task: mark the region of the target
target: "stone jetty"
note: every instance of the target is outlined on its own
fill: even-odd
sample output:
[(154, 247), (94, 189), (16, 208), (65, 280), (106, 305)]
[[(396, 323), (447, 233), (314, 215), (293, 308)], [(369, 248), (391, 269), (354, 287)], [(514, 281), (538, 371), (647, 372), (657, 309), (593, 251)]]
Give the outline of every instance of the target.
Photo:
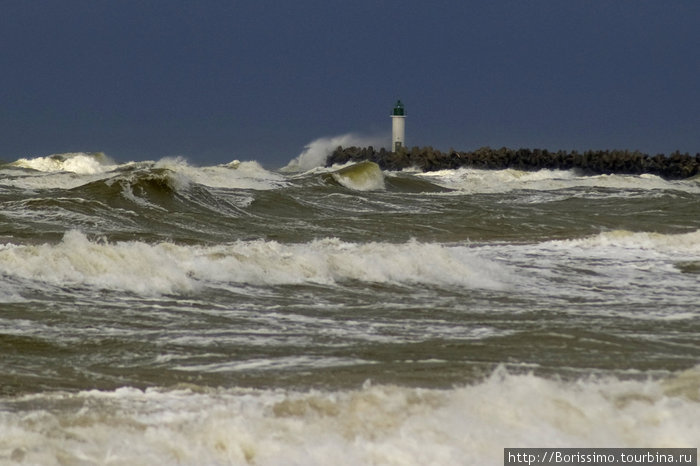
[(506, 148), (494, 149), (487, 147), (468, 152), (452, 150), (444, 152), (428, 147), (403, 148), (396, 152), (392, 152), (382, 149), (376, 150), (371, 146), (363, 148), (355, 147), (338, 147), (327, 159), (327, 166), (367, 160), (377, 163), (383, 170), (400, 170), (410, 168), (415, 168), (425, 171), (432, 171), (464, 167), (484, 169), (503, 169), (510, 168), (527, 171), (534, 171), (542, 169), (578, 170), (583, 174), (653, 174), (668, 179), (681, 179), (697, 176), (700, 172), (700, 153), (693, 156), (677, 151), (669, 155), (660, 154), (652, 156), (637, 151), (617, 150), (603, 150), (579, 152), (575, 151), (561, 151), (554, 152), (543, 149), (512, 149)]

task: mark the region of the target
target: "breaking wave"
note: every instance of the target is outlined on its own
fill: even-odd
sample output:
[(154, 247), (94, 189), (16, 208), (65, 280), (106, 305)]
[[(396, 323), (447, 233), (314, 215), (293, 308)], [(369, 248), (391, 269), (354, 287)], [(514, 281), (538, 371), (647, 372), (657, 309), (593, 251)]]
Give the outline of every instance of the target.
[(279, 174), (266, 170), (257, 161), (243, 161), (235, 160), (226, 164), (202, 167), (192, 166), (184, 158), (165, 158), (155, 163), (153, 167), (157, 169), (161, 168), (169, 170), (186, 180), (202, 185), (215, 188), (266, 190), (279, 188), (287, 185), (285, 178)]
[(342, 135), (319, 138), (307, 144), (302, 152), (288, 163), (281, 171), (286, 172), (298, 172), (307, 171), (320, 166), (324, 166), (328, 157), (338, 146), (347, 147), (353, 146), (362, 147), (372, 146), (379, 147), (383, 145), (388, 141), (388, 137), (384, 136), (363, 136), (351, 133)]
[(348, 188), (359, 191), (366, 191), (381, 190), (385, 189), (384, 176), (377, 163), (364, 161), (335, 171), (331, 176), (339, 183)]
[[(54, 188), (71, 189), (99, 180), (110, 180), (129, 179), (135, 176), (148, 176), (149, 171), (160, 173), (167, 169), (175, 183), (184, 186), (194, 183), (214, 188), (265, 190), (283, 187), (288, 184), (283, 175), (266, 170), (256, 161), (234, 161), (221, 165), (200, 167), (189, 164), (183, 157), (168, 157), (155, 161), (130, 162), (117, 164), (103, 154), (70, 153), (27, 159), (20, 159), (6, 166), (15, 170), (9, 170), (8, 177), (2, 178), (2, 184), (29, 189), (50, 189)], [(26, 168), (39, 173), (25, 172)]]
[(114, 391), (85, 391), (73, 394), (58, 392), (0, 400), (8, 408), (0, 412), (0, 459), (40, 464), (177, 464), (346, 465), (500, 464), (505, 446), (542, 447), (543, 440), (548, 447), (695, 447), (700, 434), (700, 368), (691, 369), (660, 380), (633, 381), (613, 378), (566, 381), (549, 380), (532, 375), (514, 375), (499, 367), (490, 377), (480, 383), (444, 390), (366, 384), (361, 388), (345, 391), (306, 391), (202, 388), (195, 386), (166, 389), (121, 388)]
[(44, 157), (28, 158), (21, 158), (10, 165), (44, 172), (70, 172), (78, 174), (91, 175), (102, 173), (112, 170), (116, 167), (115, 162), (102, 153), (87, 153), (80, 152), (76, 153), (70, 153), (56, 154)]
[(568, 248), (572, 247), (589, 249), (614, 248), (621, 250), (648, 250), (667, 253), (686, 254), (700, 254), (700, 230), (688, 233), (676, 234), (665, 234), (650, 232), (633, 232), (625, 230), (616, 230), (608, 232), (603, 232), (594, 236), (578, 239), (551, 241), (550, 245)]
[(80, 231), (69, 231), (59, 244), (21, 245), (6, 244), (0, 248), (0, 273), (7, 279), (37, 281), (39, 288), (43, 282), (59, 287), (90, 287), (123, 290), (145, 295), (184, 293), (203, 287), (230, 283), (260, 285), (303, 284), (331, 284), (352, 280), (377, 283), (453, 285), (477, 288), (503, 288), (508, 271), (503, 266), (481, 258), (467, 247), (413, 242), (400, 244), (380, 243), (349, 243), (334, 239), (325, 239), (299, 244), (283, 244), (272, 241), (254, 240), (214, 246), (190, 246), (167, 243), (150, 244), (136, 241), (110, 243), (90, 240)]
[(700, 193), (700, 185), (693, 179), (669, 181), (655, 175), (646, 174), (640, 175), (606, 175), (582, 176), (574, 170), (552, 170), (544, 169), (537, 171), (523, 171), (515, 169), (491, 170), (467, 168), (420, 173), (414, 171), (412, 174), (420, 178), (428, 180), (443, 187), (465, 193), (502, 193), (518, 190), (529, 189), (543, 191), (547, 191), (572, 188), (600, 188), (630, 190), (638, 189), (651, 190), (676, 190), (693, 193)]

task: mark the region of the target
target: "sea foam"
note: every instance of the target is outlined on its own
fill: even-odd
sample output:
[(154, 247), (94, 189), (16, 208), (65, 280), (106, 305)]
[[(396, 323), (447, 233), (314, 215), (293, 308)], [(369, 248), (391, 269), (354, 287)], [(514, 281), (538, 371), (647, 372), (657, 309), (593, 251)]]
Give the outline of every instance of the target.
[(70, 172), (78, 174), (92, 175), (106, 172), (114, 169), (115, 163), (105, 155), (101, 153), (88, 153), (79, 152), (75, 153), (70, 153), (56, 154), (44, 157), (28, 158), (22, 158), (13, 163), (12, 165), (23, 168), (27, 168), (44, 172)]
[(279, 188), (288, 184), (282, 175), (266, 170), (256, 161), (242, 161), (235, 160), (229, 163), (220, 165), (201, 167), (191, 165), (182, 157), (161, 159), (153, 165), (154, 169), (164, 168), (192, 182), (211, 187), (221, 188), (265, 190)]
[(352, 133), (335, 136), (319, 138), (307, 144), (302, 152), (288, 163), (281, 171), (286, 172), (296, 172), (307, 171), (317, 167), (324, 166), (329, 155), (339, 146), (346, 147), (356, 146), (361, 147), (373, 146), (378, 147), (389, 140), (388, 136), (364, 136)]
[(67, 153), (33, 158), (22, 158), (6, 166), (0, 184), (29, 190), (44, 189), (70, 189), (101, 179), (111, 176), (111, 172), (119, 167), (108, 157), (101, 153)]
[(50, 393), (0, 400), (6, 408), (0, 414), (0, 460), (22, 461), (33, 464), (193, 464), (320, 465), (446, 465), (501, 464), (505, 447), (695, 447), (700, 436), (700, 368), (691, 369), (660, 380), (633, 381), (614, 378), (559, 381), (528, 375), (513, 375), (499, 367), (486, 381), (444, 390), (366, 384), (354, 390), (297, 392), (288, 390), (214, 389), (193, 386), (166, 390), (123, 388), (112, 391), (85, 391), (74, 394)]
[[(536, 244), (510, 245), (503, 247), (483, 246), (482, 254), (488, 251), (508, 258), (508, 263), (517, 270), (527, 271), (516, 276), (520, 283), (515, 287), (527, 294), (539, 295), (544, 299), (551, 299), (556, 296), (581, 304), (579, 312), (596, 313), (603, 315), (623, 315), (636, 319), (660, 319), (697, 318), (697, 278), (693, 268), (700, 262), (700, 231), (671, 234), (614, 230), (574, 239), (544, 241)], [(570, 305), (570, 313), (579, 306)], [(596, 303), (592, 307), (584, 303)]]
[(571, 245), (584, 248), (598, 248), (603, 247), (625, 249), (654, 250), (659, 252), (700, 255), (700, 229), (690, 233), (666, 234), (651, 232), (633, 232), (625, 230), (614, 230), (589, 237), (578, 239), (558, 241), (554, 243), (566, 246)]
[(280, 188), (289, 184), (284, 176), (265, 169), (256, 161), (235, 161), (225, 164), (201, 167), (190, 164), (184, 157), (165, 157), (156, 161), (129, 162), (121, 164), (117, 164), (103, 154), (69, 153), (26, 159), (19, 159), (8, 166), (12, 167), (35, 170), (38, 174), (14, 169), (6, 174), (12, 175), (2, 180), (2, 184), (31, 189), (50, 189), (54, 188), (69, 189), (84, 185), (102, 179), (128, 179), (138, 176), (148, 175), (152, 171), (167, 171), (174, 187), (185, 187), (193, 183), (216, 188), (264, 190)]
[(544, 169), (537, 171), (523, 171), (515, 169), (491, 170), (468, 168), (461, 168), (453, 170), (444, 170), (422, 173), (414, 173), (415, 176), (427, 179), (434, 183), (461, 193), (504, 193), (516, 190), (529, 190), (548, 191), (573, 188), (598, 188), (628, 190), (675, 190), (693, 193), (700, 193), (700, 185), (694, 180), (665, 180), (658, 176), (649, 174), (637, 175), (608, 175), (582, 176), (573, 170), (552, 170)]
[(257, 285), (302, 284), (330, 284), (351, 280), (379, 283), (422, 284), (484, 288), (504, 288), (508, 272), (506, 266), (481, 258), (468, 246), (450, 246), (412, 241), (405, 243), (351, 243), (333, 239), (323, 239), (305, 243), (286, 244), (264, 240), (244, 241), (215, 246), (193, 246), (164, 243), (152, 244), (136, 241), (110, 243), (90, 240), (80, 231), (68, 231), (59, 244), (23, 245), (6, 245), (0, 248), (0, 273), (8, 277), (60, 286), (84, 286), (131, 291), (140, 294), (186, 293), (203, 287), (239, 283)]

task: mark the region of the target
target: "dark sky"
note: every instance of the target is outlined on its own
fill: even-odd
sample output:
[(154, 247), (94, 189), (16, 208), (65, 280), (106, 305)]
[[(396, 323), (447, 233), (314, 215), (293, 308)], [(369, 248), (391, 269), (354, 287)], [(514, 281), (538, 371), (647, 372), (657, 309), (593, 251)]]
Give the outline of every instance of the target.
[(384, 136), (389, 146), (391, 108), (398, 97), (407, 105), (406, 144), (471, 150), (485, 145), (573, 150), (600, 149), (636, 149), (647, 153), (700, 152), (700, 2), (693, 0), (418, 1), (358, 0), (292, 1), (4, 0), (0, 5), (0, 160), (73, 151), (102, 151), (118, 161), (157, 159), (181, 154), (197, 165), (256, 159), (271, 169), (285, 164), (316, 138), (353, 133), (369, 137)]

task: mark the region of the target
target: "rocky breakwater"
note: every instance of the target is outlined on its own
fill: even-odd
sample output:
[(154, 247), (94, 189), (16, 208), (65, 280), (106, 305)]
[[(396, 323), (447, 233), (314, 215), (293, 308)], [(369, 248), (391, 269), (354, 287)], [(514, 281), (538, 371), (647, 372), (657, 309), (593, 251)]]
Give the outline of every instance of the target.
[(700, 174), (700, 152), (694, 156), (685, 153), (675, 152), (669, 155), (660, 154), (652, 156), (635, 151), (620, 150), (588, 151), (582, 153), (561, 151), (554, 152), (538, 149), (519, 149), (515, 150), (506, 148), (494, 149), (486, 147), (469, 152), (452, 151), (442, 152), (429, 147), (407, 149), (397, 152), (390, 152), (383, 149), (375, 150), (372, 146), (363, 148), (353, 147), (338, 147), (327, 159), (327, 166), (368, 160), (376, 163), (384, 170), (400, 170), (408, 168), (417, 168), (424, 171), (431, 171), (464, 167), (487, 169), (503, 169), (510, 168), (528, 171), (534, 171), (542, 169), (579, 170), (585, 174), (653, 174), (668, 179), (679, 179), (692, 177)]

